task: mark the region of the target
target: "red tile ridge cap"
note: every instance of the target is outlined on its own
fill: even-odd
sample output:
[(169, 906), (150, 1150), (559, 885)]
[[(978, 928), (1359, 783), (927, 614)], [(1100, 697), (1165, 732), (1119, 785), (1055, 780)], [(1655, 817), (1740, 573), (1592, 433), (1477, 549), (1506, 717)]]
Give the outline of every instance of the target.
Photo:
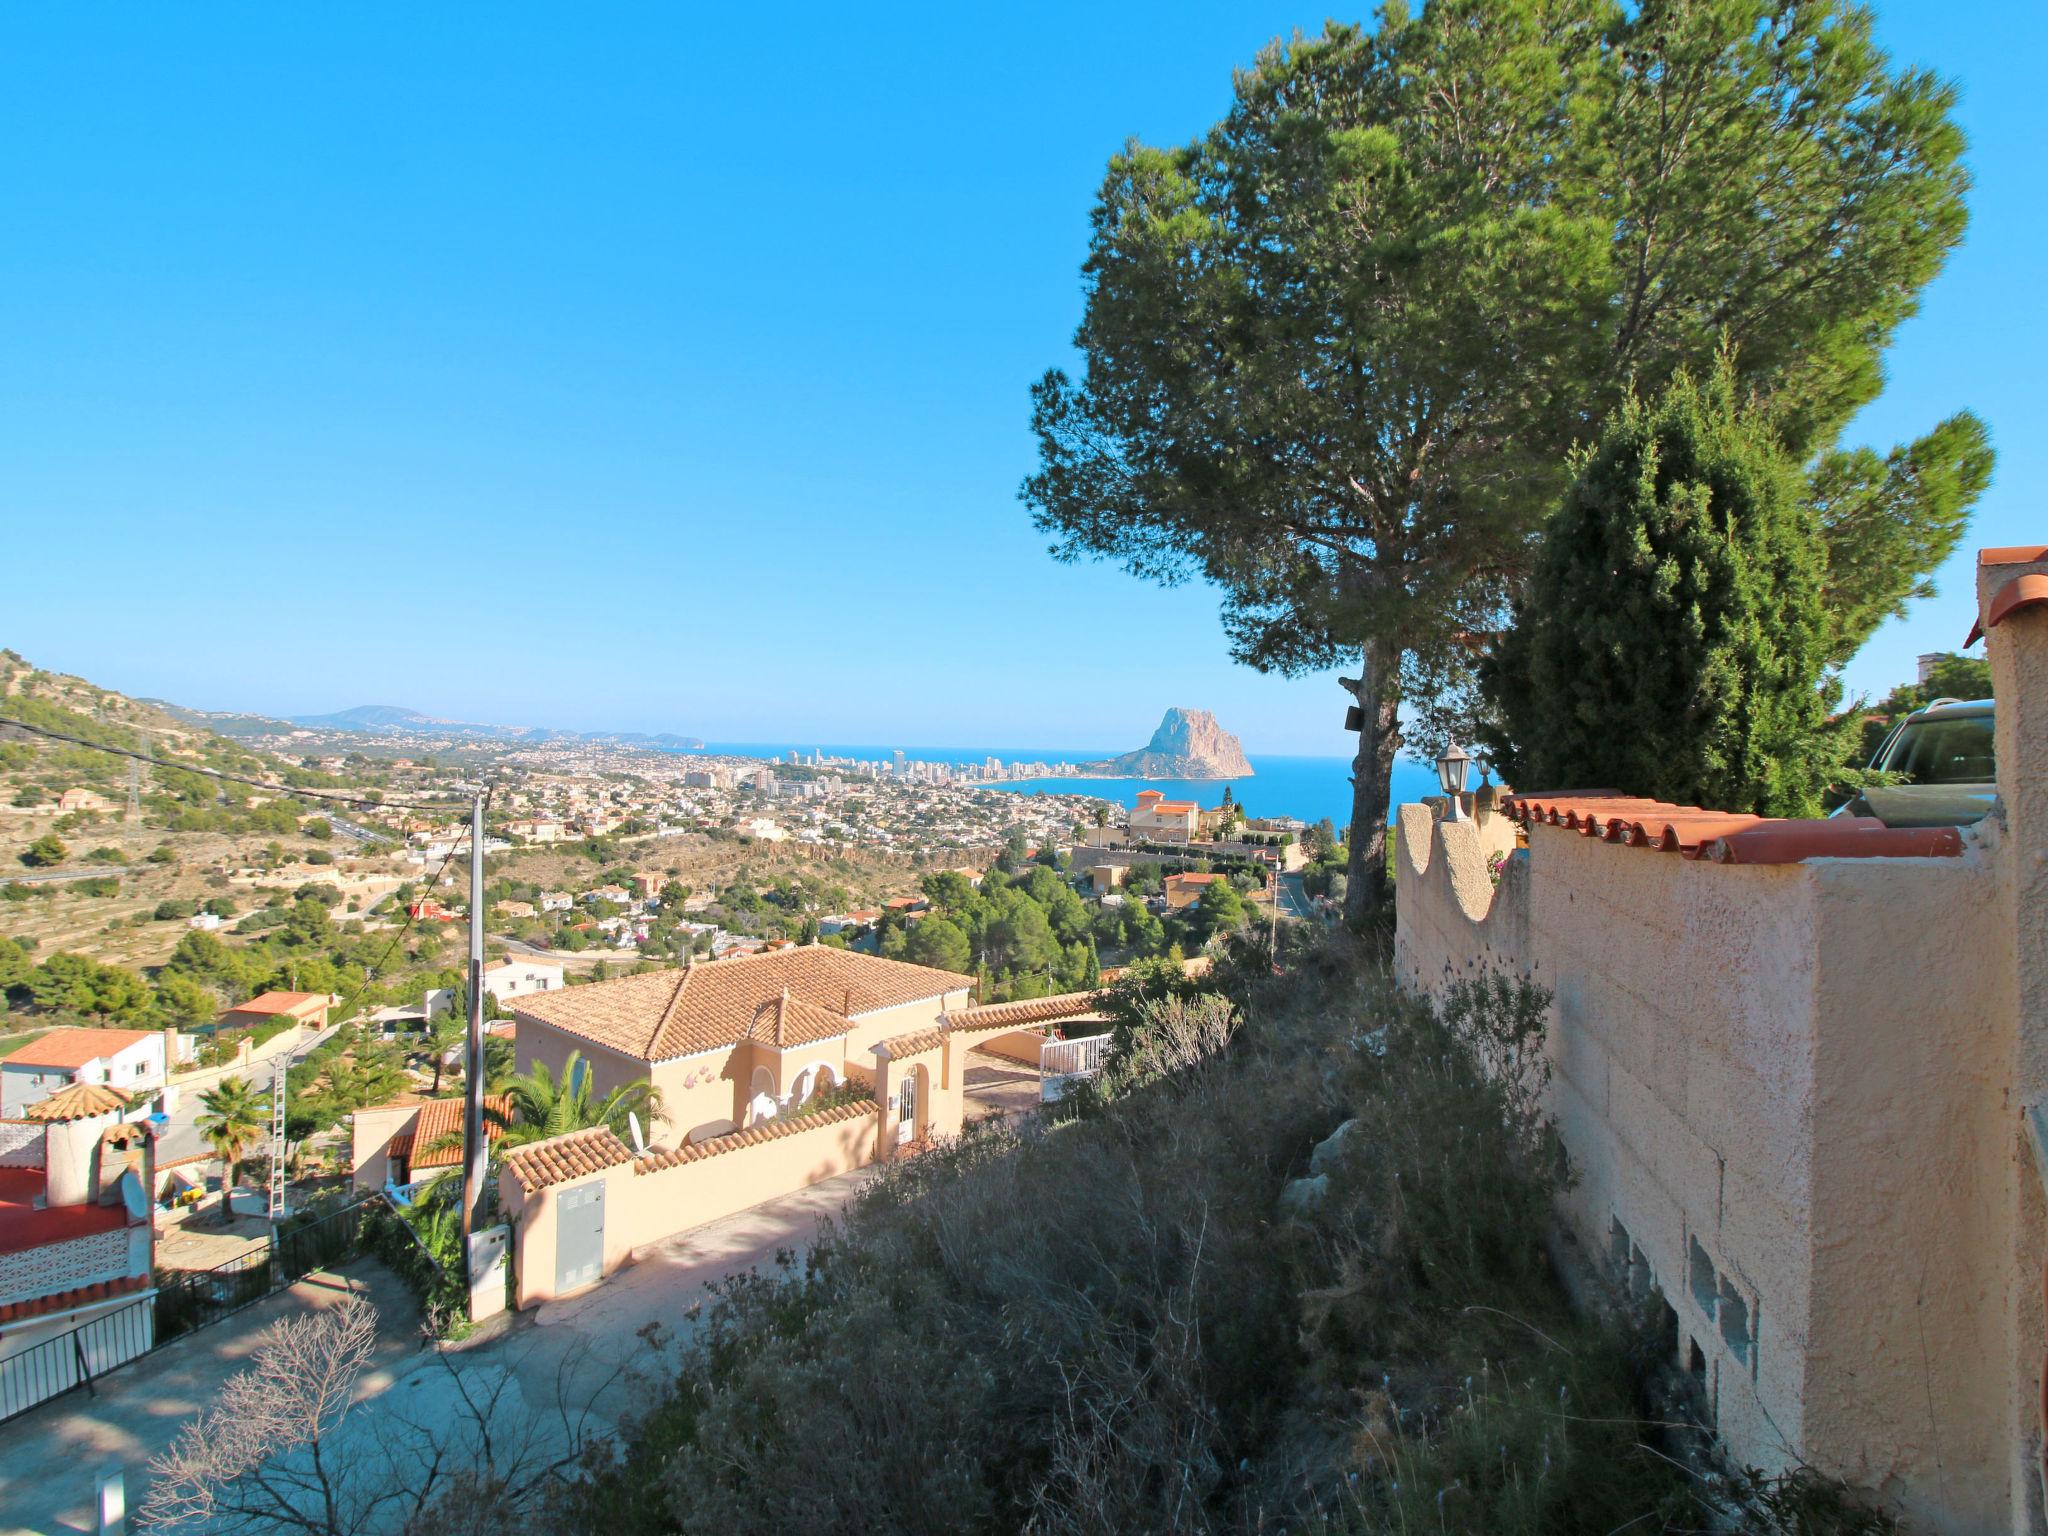
[(1984, 619), (1973, 626), (1965, 642), (1966, 647), (1973, 644), (1989, 630), (1997, 627), (2015, 612), (2048, 603), (2048, 575), (2033, 571), (2015, 578), (2005, 584), (1991, 597)]
[(1871, 816), (1770, 822), (1714, 840), (1701, 851), (1713, 863), (1758, 865), (1798, 863), (1810, 858), (1959, 857), (1963, 850), (1962, 835), (1957, 827), (1891, 828)]
[(2048, 546), (2027, 545), (2021, 546), (1988, 547), (1979, 550), (1978, 565), (1986, 566), (2048, 562)]

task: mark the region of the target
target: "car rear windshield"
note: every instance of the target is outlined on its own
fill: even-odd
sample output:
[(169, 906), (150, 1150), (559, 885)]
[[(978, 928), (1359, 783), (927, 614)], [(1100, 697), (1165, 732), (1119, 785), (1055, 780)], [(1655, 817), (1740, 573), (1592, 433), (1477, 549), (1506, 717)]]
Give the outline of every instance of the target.
[(1881, 766), (1886, 771), (1902, 775), (1907, 782), (1925, 784), (1989, 783), (1995, 780), (1993, 717), (1982, 715), (1914, 722), (1906, 725)]

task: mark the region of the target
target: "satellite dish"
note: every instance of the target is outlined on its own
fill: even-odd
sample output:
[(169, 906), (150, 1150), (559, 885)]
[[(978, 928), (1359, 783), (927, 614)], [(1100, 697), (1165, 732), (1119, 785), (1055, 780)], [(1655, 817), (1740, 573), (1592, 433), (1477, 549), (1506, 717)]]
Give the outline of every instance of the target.
[(629, 1112), (628, 1120), (630, 1132), (638, 1155), (647, 1156), (649, 1149), (636, 1113)]

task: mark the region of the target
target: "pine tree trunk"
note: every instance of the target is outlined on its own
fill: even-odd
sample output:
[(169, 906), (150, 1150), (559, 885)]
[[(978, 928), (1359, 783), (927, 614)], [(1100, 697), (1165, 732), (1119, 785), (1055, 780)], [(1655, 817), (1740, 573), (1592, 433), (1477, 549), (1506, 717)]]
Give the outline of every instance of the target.
[(1343, 680), (1360, 713), (1359, 746), (1353, 762), (1353, 806), (1349, 832), (1345, 918), (1350, 927), (1360, 931), (1391, 924), (1393, 891), (1387, 873), (1387, 818), (1393, 761), (1399, 744), (1398, 717), (1397, 651), (1383, 642), (1371, 641), (1363, 647), (1360, 677)]

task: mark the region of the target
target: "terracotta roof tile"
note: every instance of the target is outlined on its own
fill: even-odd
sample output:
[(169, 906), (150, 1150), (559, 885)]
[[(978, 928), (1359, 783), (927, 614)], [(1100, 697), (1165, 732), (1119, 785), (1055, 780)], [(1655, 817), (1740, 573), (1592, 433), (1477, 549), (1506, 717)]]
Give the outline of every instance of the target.
[(0, 1305), (0, 1327), (34, 1317), (91, 1305), (98, 1302), (143, 1291), (151, 1285), (149, 1276), (134, 1275), (73, 1288), (31, 1299)]
[(1102, 994), (1092, 991), (1082, 991), (1039, 998), (972, 1006), (952, 1011), (946, 1015), (947, 1024), (955, 1032), (1022, 1027), (1092, 1014), (1100, 1007)]
[(802, 1111), (759, 1122), (750, 1127), (700, 1142), (653, 1153), (634, 1162), (635, 1174), (647, 1174), (775, 1140), (825, 1125), (844, 1122), (875, 1114), (876, 1106), (872, 1100), (864, 1100), (807, 1113)]
[(229, 1008), (229, 1013), (276, 1014), (310, 1011), (308, 1005), (331, 1006), (331, 999), (325, 994), (270, 991)]
[(2048, 574), (2028, 573), (2008, 581), (1993, 594), (1980, 623), (1974, 624), (1965, 642), (1966, 647), (1973, 644), (1988, 630), (1997, 627), (2016, 612), (2048, 603)]
[(1894, 829), (1871, 817), (1835, 817), (1824, 819), (1781, 819), (1712, 811), (1597, 790), (1515, 793), (1502, 799), (1504, 813), (1526, 825), (1549, 824), (1607, 841), (1721, 863), (1780, 864), (1819, 858), (1958, 856), (1962, 850), (1962, 838), (1956, 828)]
[(853, 1027), (844, 1014), (798, 1000), (785, 988), (778, 996), (759, 1005), (745, 1030), (745, 1037), (783, 1049), (806, 1045), (829, 1039), (844, 1037)]
[[(460, 1165), (464, 1158), (460, 1140), (451, 1141), (447, 1138), (463, 1136), (466, 1100), (453, 1097), (423, 1100), (411, 1130), (393, 1137), (389, 1149), (393, 1155), (406, 1157), (412, 1172)], [(513, 1110), (508, 1095), (488, 1095), (484, 1096), (486, 1144), (500, 1141)]]
[(870, 1049), (877, 1054), (886, 1054), (892, 1058), (906, 1057), (936, 1048), (944, 1043), (947, 1031), (936, 1027), (893, 1036), (879, 1042)]
[(823, 1012), (845, 1018), (971, 989), (973, 977), (813, 944), (703, 965), (653, 972), (515, 999), (514, 1013), (642, 1061), (664, 1061), (729, 1045), (749, 1036), (764, 1005), (773, 1003), (785, 989), (805, 1009), (803, 1029), (824, 1029)]
[(596, 1127), (521, 1146), (503, 1154), (503, 1166), (514, 1174), (527, 1194), (633, 1161), (633, 1154), (608, 1127)]
[(109, 1057), (134, 1044), (152, 1038), (154, 1031), (67, 1027), (52, 1030), (1, 1058), (7, 1065), (51, 1067), (77, 1069), (94, 1060)]
[(100, 1084), (72, 1084), (23, 1110), (26, 1119), (49, 1122), (68, 1122), (126, 1110), (131, 1097), (123, 1090)]

